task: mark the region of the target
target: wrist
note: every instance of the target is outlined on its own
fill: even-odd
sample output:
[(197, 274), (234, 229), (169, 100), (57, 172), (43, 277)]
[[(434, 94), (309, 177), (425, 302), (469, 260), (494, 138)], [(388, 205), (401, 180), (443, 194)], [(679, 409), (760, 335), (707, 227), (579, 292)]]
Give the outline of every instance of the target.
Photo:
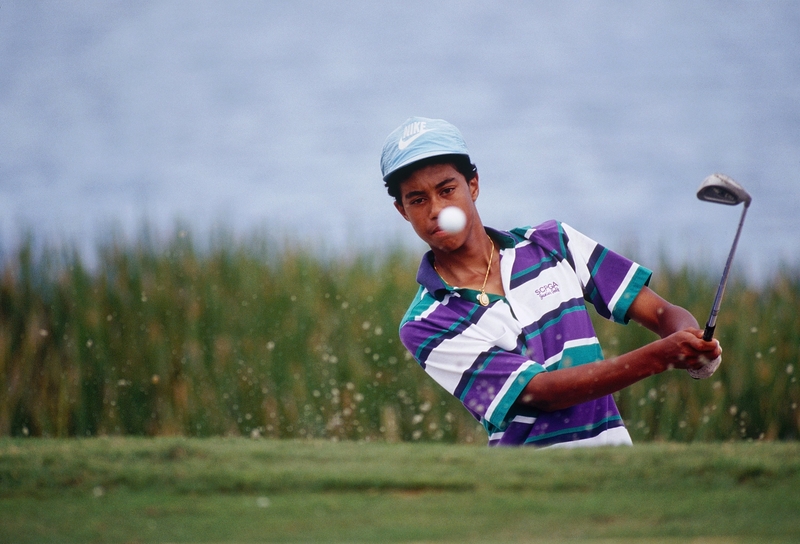
[(662, 355), (662, 351), (659, 345), (664, 340), (658, 340), (630, 352), (623, 357), (630, 357), (631, 361), (625, 361), (625, 365), (635, 365), (637, 375), (643, 378), (670, 370), (673, 366), (666, 361)]

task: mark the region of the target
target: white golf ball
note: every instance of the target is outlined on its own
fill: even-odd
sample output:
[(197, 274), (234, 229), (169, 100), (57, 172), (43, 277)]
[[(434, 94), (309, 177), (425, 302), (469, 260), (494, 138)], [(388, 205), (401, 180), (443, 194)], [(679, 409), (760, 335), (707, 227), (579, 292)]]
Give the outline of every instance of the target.
[(450, 233), (457, 233), (464, 229), (466, 222), (466, 216), (460, 208), (454, 206), (450, 206), (441, 210), (438, 217), (438, 223), (441, 229)]

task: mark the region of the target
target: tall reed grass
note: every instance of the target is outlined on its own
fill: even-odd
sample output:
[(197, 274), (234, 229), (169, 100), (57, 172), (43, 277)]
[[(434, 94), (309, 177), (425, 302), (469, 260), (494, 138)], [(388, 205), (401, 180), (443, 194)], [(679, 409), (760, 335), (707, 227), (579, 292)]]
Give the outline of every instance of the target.
[[(402, 248), (377, 256), (368, 252), (352, 257), (318, 257), (312, 250), (275, 245), (263, 236), (244, 241), (219, 233), (201, 251), (189, 232), (180, 230), (162, 244), (145, 235), (133, 243), (112, 240), (100, 246), (97, 265), (89, 269), (78, 252), (70, 248), (38, 248), (30, 238), (0, 267), (0, 436), (184, 435), (189, 436), (236, 435), (401, 441), (485, 442), (484, 432), (453, 398), (429, 379), (397, 340), (397, 325), (416, 289), (415, 275), (419, 257)], [(681, 371), (673, 371), (642, 381), (617, 395), (620, 408), (635, 440), (796, 439), (800, 428), (800, 389), (795, 378), (800, 369), (800, 272), (786, 269), (759, 288), (735, 281), (729, 286), (717, 330), (725, 351), (723, 367), (710, 380), (694, 381)], [(700, 271), (662, 267), (653, 286), (668, 299), (692, 310), (702, 323), (714, 293), (716, 279)], [(653, 339), (652, 334), (636, 325), (622, 327), (597, 319), (597, 328), (607, 356), (625, 352)]]

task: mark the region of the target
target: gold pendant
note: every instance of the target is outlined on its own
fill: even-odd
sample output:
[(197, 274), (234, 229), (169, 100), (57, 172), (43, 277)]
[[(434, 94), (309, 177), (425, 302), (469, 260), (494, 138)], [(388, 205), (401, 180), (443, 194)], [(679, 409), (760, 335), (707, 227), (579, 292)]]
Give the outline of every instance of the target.
[(483, 292), (482, 292), (478, 294), (477, 298), (479, 303), (483, 306), (488, 306), (489, 302), (489, 298), (487, 294)]

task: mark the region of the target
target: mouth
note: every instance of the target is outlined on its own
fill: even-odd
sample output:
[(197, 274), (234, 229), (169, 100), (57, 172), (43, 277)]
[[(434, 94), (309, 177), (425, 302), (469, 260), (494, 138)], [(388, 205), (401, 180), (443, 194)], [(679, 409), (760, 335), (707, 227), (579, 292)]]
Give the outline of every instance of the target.
[(452, 233), (444, 230), (438, 227), (437, 227), (430, 231), (429, 239), (431, 244), (435, 245), (441, 249), (448, 248), (452, 248), (452, 246), (457, 243), (457, 239), (458, 233)]

